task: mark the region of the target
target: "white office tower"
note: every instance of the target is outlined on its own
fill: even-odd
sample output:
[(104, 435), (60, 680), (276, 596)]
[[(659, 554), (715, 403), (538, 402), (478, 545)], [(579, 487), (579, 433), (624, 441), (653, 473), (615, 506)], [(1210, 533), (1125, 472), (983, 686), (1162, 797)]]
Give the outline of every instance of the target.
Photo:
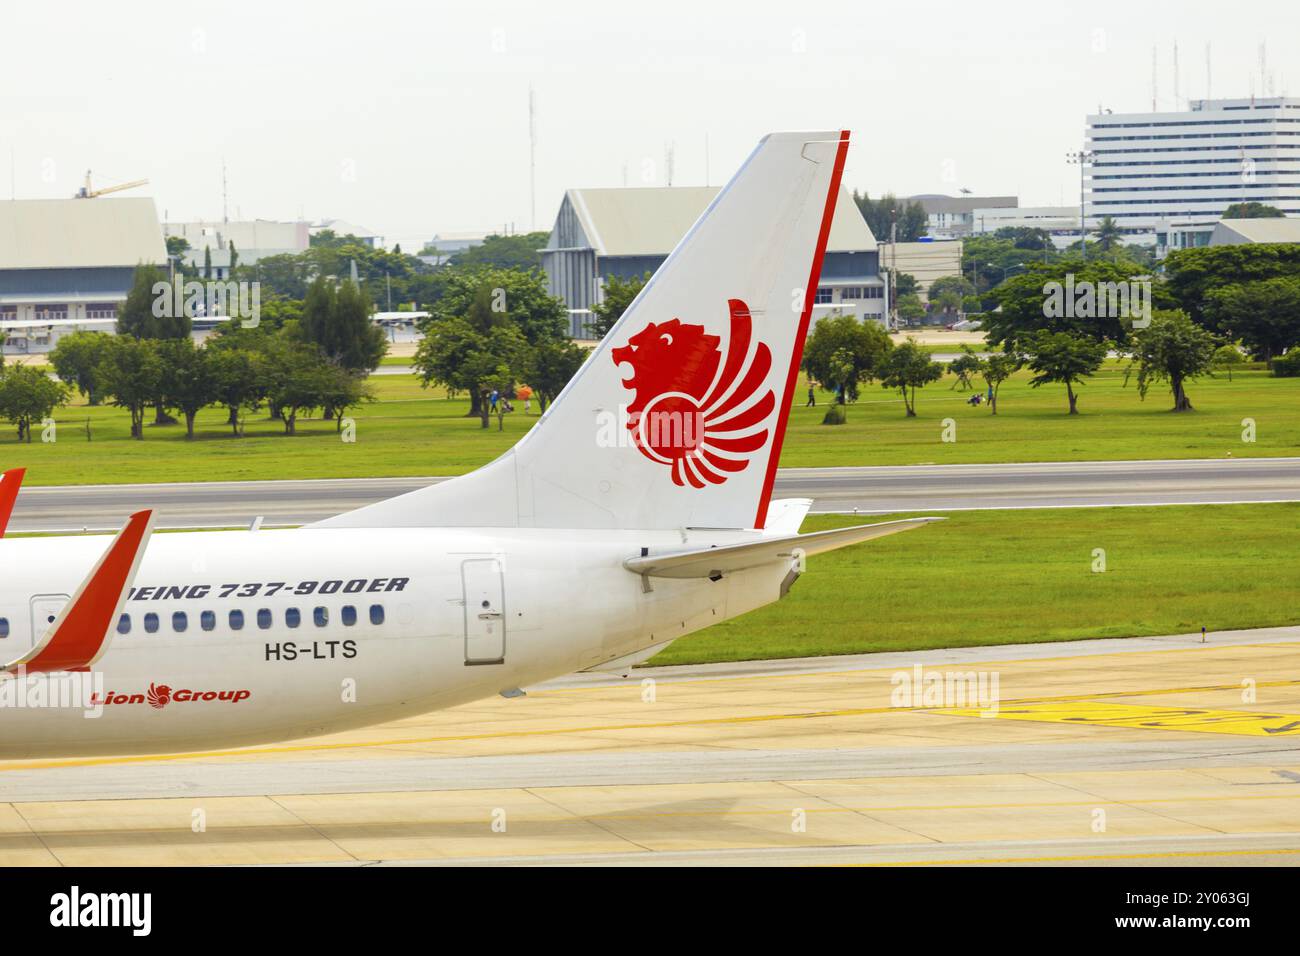
[(1191, 100), (1187, 111), (1088, 115), (1085, 149), (1093, 154), (1087, 167), (1086, 206), (1090, 227), (1108, 215), (1125, 231), (1153, 231), (1168, 249), (1204, 244), (1223, 211), (1234, 203), (1257, 202), (1280, 208), (1287, 216), (1300, 216), (1300, 97)]

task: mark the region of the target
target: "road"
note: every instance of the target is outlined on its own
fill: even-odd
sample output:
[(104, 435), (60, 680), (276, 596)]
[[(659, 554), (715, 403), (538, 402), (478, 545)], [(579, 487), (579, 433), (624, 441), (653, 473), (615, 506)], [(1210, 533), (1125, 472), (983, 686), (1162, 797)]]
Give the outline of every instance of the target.
[[(778, 473), (776, 497), (814, 497), (814, 512), (853, 512), (873, 514), (913, 511), (1279, 501), (1300, 501), (1300, 458), (1243, 459), (784, 469)], [(421, 487), (440, 478), (399, 478), (32, 487), (21, 491), (11, 522), (12, 531), (68, 531), (117, 529), (129, 512), (147, 507), (157, 508), (159, 527), (239, 527), (262, 515), (266, 526), (300, 525)]]
[[(0, 866), (343, 863), (753, 864), (1296, 865), (1300, 857), (1300, 627), (1188, 635), (645, 669), (625, 679), (599, 674), (574, 675), (528, 689), (526, 698), (491, 699), (378, 727), (225, 753), (0, 762)], [(946, 700), (920, 693), (937, 677)]]

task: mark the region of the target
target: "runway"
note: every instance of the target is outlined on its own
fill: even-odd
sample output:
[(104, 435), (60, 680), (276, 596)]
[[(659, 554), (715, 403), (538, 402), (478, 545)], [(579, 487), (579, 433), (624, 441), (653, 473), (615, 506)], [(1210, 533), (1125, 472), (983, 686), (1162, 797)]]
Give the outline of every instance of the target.
[[(783, 469), (777, 474), (776, 497), (814, 497), (814, 512), (857, 512), (865, 514), (999, 508), (1180, 504), (1300, 500), (1300, 458), (1258, 458), (1229, 460), (1189, 460)], [(266, 527), (304, 524), (443, 480), (435, 477), (31, 487), (21, 490), (10, 524), (14, 532), (74, 532), (84, 530), (117, 530), (128, 513), (147, 507), (158, 511), (158, 526), (171, 528), (240, 527), (262, 515)]]
[(1192, 635), (649, 669), (627, 678), (580, 674), (529, 689), (526, 698), (490, 700), (362, 731), (214, 755), (102, 758), (0, 763), (0, 866), (176, 864), (833, 864), (865, 865), (1218, 864), (1296, 865), (1300, 860), (1300, 627)]

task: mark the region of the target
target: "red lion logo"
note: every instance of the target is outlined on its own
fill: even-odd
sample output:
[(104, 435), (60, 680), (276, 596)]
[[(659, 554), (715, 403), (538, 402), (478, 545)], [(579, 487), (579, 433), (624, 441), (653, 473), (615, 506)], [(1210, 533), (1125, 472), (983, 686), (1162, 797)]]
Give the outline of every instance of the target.
[(151, 682), (146, 697), (148, 704), (156, 709), (161, 709), (167, 705), (171, 699), (172, 689), (167, 685), (156, 685)]
[(724, 482), (729, 474), (745, 470), (751, 454), (766, 445), (769, 429), (761, 427), (776, 406), (773, 391), (763, 387), (771, 367), (771, 354), (767, 345), (759, 341), (751, 357), (752, 320), (746, 303), (736, 299), (729, 300), (730, 332), (725, 360), (719, 348), (720, 336), (706, 334), (703, 326), (682, 324), (676, 317), (665, 323), (651, 323), (610, 354), (616, 365), (627, 363), (634, 373), (621, 384), (635, 391), (635, 399), (628, 407), (628, 428), (638, 449), (651, 460), (670, 465), (673, 483), (699, 488)]

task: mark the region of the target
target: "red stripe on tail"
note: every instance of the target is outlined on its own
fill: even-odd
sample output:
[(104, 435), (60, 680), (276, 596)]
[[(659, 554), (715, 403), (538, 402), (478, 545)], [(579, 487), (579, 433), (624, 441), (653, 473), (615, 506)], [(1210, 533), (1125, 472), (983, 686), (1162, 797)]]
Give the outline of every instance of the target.
[(815, 291), (821, 275), (823, 260), (840, 185), (849, 139), (849, 130), (843, 130), (840, 135), (830, 183), (808, 281), (804, 291), (804, 306), (792, 352), (791, 360), (763, 488), (758, 505), (754, 525), (755, 529), (763, 529), (775, 479), (795, 385), (802, 358), (802, 353), (815, 299)]

